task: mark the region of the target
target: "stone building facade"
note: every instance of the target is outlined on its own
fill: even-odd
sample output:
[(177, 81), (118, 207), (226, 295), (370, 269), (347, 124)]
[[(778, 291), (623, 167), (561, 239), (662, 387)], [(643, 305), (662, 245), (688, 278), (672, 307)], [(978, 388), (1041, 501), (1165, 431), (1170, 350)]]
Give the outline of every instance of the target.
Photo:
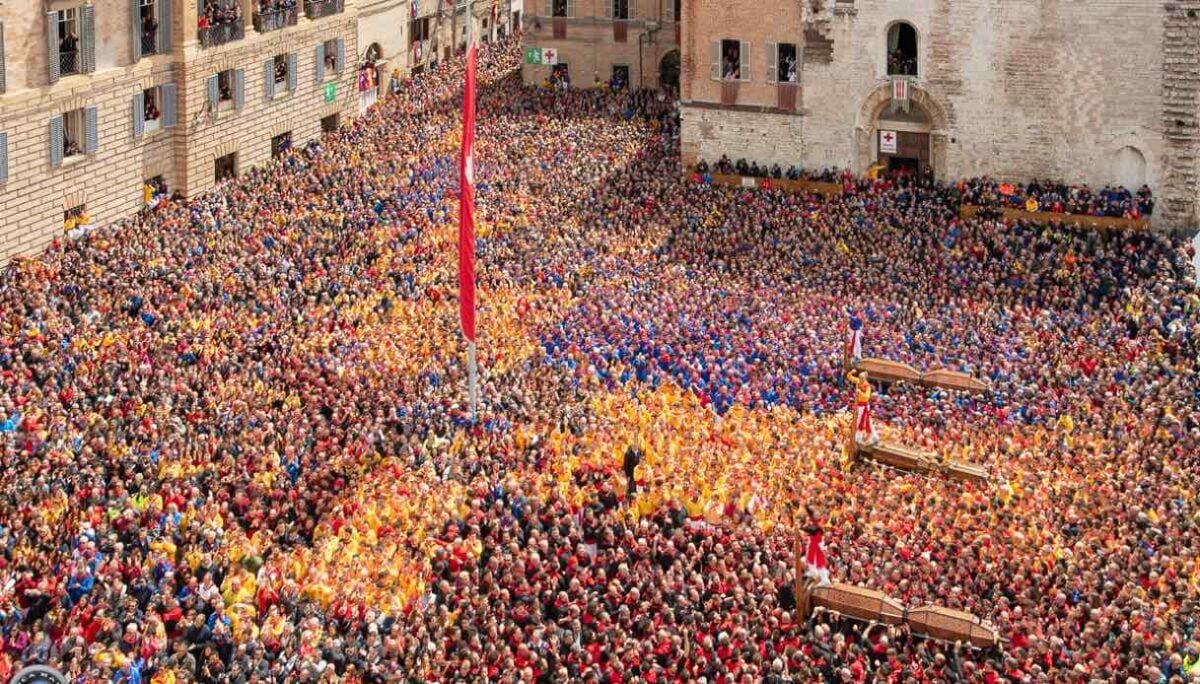
[(943, 179), (984, 175), (1015, 180), (1048, 178), (1099, 186), (1114, 183), (1135, 187), (1148, 183), (1159, 198), (1155, 226), (1189, 229), (1199, 224), (1197, 151), (1200, 136), (1200, 0), (763, 0), (753, 3), (722, 0), (682, 0), (682, 105), (684, 162), (722, 156), (816, 169), (835, 166), (861, 173), (876, 165), (917, 167)]
[(567, 76), (574, 87), (589, 87), (598, 82), (609, 84), (616, 80), (637, 88), (678, 87), (680, 56), (679, 48), (681, 0), (532, 0), (525, 8), (523, 45), (528, 49), (553, 50), (552, 64), (541, 60), (527, 60), (522, 70), (525, 83), (537, 84), (547, 81), (554, 74)]
[[(35, 253), (61, 234), (68, 215), (84, 215), (92, 225), (108, 225), (143, 208), (145, 181), (154, 179), (171, 191), (193, 196), (215, 187), (218, 174), (232, 174), (267, 161), (286, 144), (300, 144), (355, 116), (361, 103), (359, 69), (363, 64), (357, 40), (355, 7), (346, 0), (300, 0), (291, 7), (265, 13), (251, 0), (133, 0), (90, 3), (83, 0), (6, 0), (0, 7), (0, 75), (0, 263), (16, 255)], [(205, 11), (206, 4), (224, 12)]]

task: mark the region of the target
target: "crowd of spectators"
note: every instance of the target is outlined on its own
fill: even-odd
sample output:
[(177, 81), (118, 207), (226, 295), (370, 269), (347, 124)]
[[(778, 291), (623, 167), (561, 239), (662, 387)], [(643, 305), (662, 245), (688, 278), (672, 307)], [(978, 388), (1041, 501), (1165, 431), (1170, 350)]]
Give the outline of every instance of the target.
[[(1069, 186), (1060, 182), (1034, 180), (1027, 184), (1015, 184), (984, 177), (964, 180), (943, 186), (927, 178), (925, 184), (942, 193), (955, 193), (961, 204), (993, 208), (1010, 208), (1034, 211), (1103, 217), (1135, 219), (1152, 217), (1154, 206), (1153, 192), (1146, 184), (1134, 192), (1122, 186), (1106, 186), (1096, 192), (1085, 184)], [(832, 182), (853, 179), (853, 175), (834, 169), (826, 169), (818, 173), (812, 173), (792, 164), (786, 171), (777, 163), (766, 165), (740, 158), (735, 162), (724, 156), (711, 166), (704, 160), (700, 160), (695, 167), (696, 173), (705, 176), (712, 173), (795, 180), (802, 178)]]
[(1154, 204), (1153, 193), (1147, 185), (1143, 185), (1134, 192), (1122, 186), (1106, 186), (1096, 191), (1085, 184), (1072, 185), (1046, 180), (1034, 180), (1027, 184), (1011, 184), (984, 177), (961, 181), (958, 186), (966, 204), (994, 207), (1007, 207), (1101, 217), (1147, 218), (1153, 215)]
[[(957, 217), (957, 195), (907, 179), (849, 180), (838, 198), (719, 187), (682, 179), (674, 104), (649, 93), (521, 88), (518, 44), (509, 42), (482, 50), (476, 163), (482, 402), (476, 421), (465, 412), (465, 357), (457, 327), (456, 162), (461, 59), (415, 78), (354, 123), (193, 201), (162, 201), (152, 211), (11, 265), (0, 279), (0, 678), (26, 663), (51, 663), (79, 682), (701, 681), (710, 682), (1186, 682), (1200, 679), (1196, 626), (1200, 570), (1195, 472), (1200, 472), (1200, 305), (1186, 247), (1166, 237)], [(842, 331), (851, 312), (864, 320), (866, 353), (926, 367), (949, 366), (989, 379), (995, 391), (983, 397), (897, 386), (878, 396), (883, 436), (988, 466), (994, 479), (985, 486), (843, 464), (840, 449), (849, 394), (841, 382)], [(983, 652), (821, 614), (799, 621), (794, 586), (795, 511), (805, 504), (823, 517), (833, 579), (879, 589), (910, 605), (932, 603), (973, 612), (1000, 629), (1003, 645)]]

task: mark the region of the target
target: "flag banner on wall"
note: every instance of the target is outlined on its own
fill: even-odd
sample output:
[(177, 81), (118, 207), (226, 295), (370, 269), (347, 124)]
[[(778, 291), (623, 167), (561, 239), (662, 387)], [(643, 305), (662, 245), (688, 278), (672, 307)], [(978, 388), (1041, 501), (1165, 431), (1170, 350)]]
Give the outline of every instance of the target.
[(536, 65), (554, 65), (558, 63), (558, 54), (556, 49), (552, 48), (545, 48), (527, 47), (524, 51), (524, 60), (525, 64)]
[(883, 130), (879, 130), (879, 152), (882, 154), (897, 154), (897, 135), (895, 131)]
[(909, 112), (910, 92), (910, 84), (908, 79), (904, 78), (894, 78), (892, 81), (892, 94), (890, 110), (894, 111), (898, 108), (902, 109), (906, 112)]

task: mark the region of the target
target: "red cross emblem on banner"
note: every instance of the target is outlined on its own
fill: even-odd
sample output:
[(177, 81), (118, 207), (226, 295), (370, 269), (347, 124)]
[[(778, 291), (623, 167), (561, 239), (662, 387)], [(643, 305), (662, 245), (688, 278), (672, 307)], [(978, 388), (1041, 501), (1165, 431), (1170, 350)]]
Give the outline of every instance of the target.
[(544, 52), (544, 61), (550, 64), (556, 64), (556, 51), (553, 49), (546, 49)]
[(885, 133), (883, 137), (885, 142), (889, 143), (893, 141), (894, 136), (889, 132), (890, 133)]

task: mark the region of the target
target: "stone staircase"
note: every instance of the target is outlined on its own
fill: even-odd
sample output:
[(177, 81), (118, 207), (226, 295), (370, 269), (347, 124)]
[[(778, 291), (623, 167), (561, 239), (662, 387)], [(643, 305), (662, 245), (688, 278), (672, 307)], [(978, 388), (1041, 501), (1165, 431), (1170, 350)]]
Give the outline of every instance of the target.
[(1164, 8), (1162, 121), (1164, 134), (1163, 181), (1156, 213), (1167, 228), (1195, 228), (1200, 221), (1200, 186), (1197, 175), (1198, 151), (1200, 147), (1200, 0), (1175, 0), (1166, 2)]

